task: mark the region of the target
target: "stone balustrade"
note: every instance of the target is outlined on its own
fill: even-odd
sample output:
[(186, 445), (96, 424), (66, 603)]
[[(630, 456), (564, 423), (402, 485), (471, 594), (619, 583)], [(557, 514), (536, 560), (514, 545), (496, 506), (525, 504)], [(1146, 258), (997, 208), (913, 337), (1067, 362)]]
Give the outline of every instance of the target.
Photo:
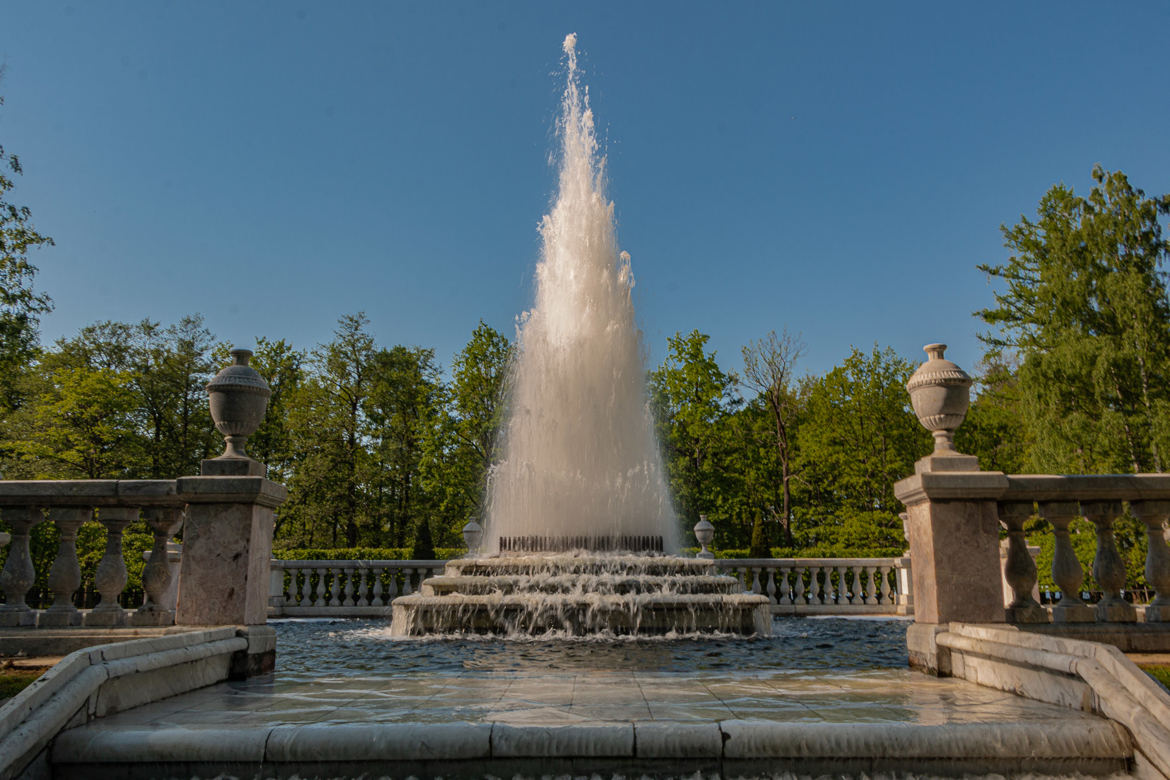
[(357, 560), (272, 560), (271, 565), (269, 596), (269, 616), (321, 616), (356, 617), (390, 616), (390, 603), (396, 597), (417, 592), (424, 580), (443, 572), (446, 561), (398, 560), (361, 561)]
[(776, 615), (841, 614), (865, 614), (904, 615), (912, 613), (912, 599), (909, 587), (910, 558), (807, 558), (785, 559), (716, 559), (716, 568), (739, 578), (748, 592), (767, 595), (772, 602), (772, 613)]
[[(912, 615), (908, 558), (807, 558), (799, 559), (716, 559), (716, 569), (739, 578), (745, 591), (769, 596), (773, 615), (840, 614)], [(390, 615), (390, 603), (395, 597), (417, 592), (424, 580), (442, 573), (447, 561), (386, 560), (374, 561), (275, 560), (270, 564), (269, 617), (368, 617)]]
[[(172, 573), (167, 564), (167, 544), (183, 523), (186, 500), (180, 495), (176, 480), (45, 480), (37, 481), (0, 481), (0, 512), (12, 531), (8, 554), (0, 576), (0, 588), (5, 600), (0, 607), (0, 627), (141, 626), (171, 625), (176, 621), (173, 606), (167, 608), (165, 595), (172, 585)], [(136, 611), (125, 610), (119, 603), (128, 578), (122, 546), (123, 531), (142, 515), (154, 534), (154, 553), (142, 576), (147, 601)], [(106, 547), (96, 570), (95, 585), (102, 599), (93, 609), (79, 610), (73, 601), (82, 581), (76, 546), (77, 534), (83, 523), (94, 518), (106, 528)], [(30, 550), (31, 530), (45, 521), (55, 525), (59, 534), (58, 549), (47, 578), (53, 601), (46, 609), (33, 609), (25, 600), (37, 577)]]
[[(1007, 532), (1007, 553), (1004, 564), (1004, 577), (1012, 596), (1007, 608), (1007, 619), (1015, 623), (1133, 623), (1170, 624), (1170, 551), (1165, 538), (1166, 523), (1170, 515), (1170, 474), (1138, 474), (1134, 475), (1009, 475), (996, 504), (1000, 522)], [(1129, 512), (1143, 524), (1147, 542), (1144, 572), (1147, 585), (1156, 595), (1142, 610), (1122, 596), (1131, 580), (1115, 538), (1115, 525), (1127, 505)], [(1033, 596), (1039, 574), (1026, 546), (1024, 523), (1034, 515), (1046, 520), (1054, 537), (1052, 576), (1061, 596), (1054, 606), (1041, 606)], [(1102, 595), (1094, 606), (1084, 601), (1085, 572), (1075, 553), (1069, 527), (1076, 518), (1086, 518), (1094, 527), (1095, 549), (1091, 572)]]

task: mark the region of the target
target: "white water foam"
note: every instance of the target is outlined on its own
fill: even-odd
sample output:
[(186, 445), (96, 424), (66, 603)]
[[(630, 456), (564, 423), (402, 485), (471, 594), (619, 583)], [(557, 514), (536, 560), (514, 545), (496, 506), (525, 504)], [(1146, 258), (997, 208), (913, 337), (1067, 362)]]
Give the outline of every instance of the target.
[(567, 80), (558, 127), (561, 146), (558, 196), (541, 225), (542, 255), (536, 270), (537, 291), (534, 307), (522, 317), (518, 330), (518, 355), (510, 382), (509, 417), (504, 434), (503, 457), (490, 476), (484, 551), (498, 551), (500, 536), (661, 536), (667, 552), (679, 549), (678, 530), (666, 486), (646, 395), (644, 362), (631, 297), (634, 282), (628, 253), (619, 251), (614, 224), (614, 207), (605, 194), (605, 158), (599, 152), (587, 90), (581, 86), (575, 35), (566, 37)]

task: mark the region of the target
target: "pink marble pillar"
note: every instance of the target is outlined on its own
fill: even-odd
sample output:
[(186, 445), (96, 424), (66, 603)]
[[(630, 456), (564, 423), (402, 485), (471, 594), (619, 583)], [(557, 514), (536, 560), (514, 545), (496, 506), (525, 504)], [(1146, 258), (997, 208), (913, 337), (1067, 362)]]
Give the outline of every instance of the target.
[(176, 625), (258, 625), (266, 622), (274, 511), (286, 498), (287, 492), (283, 486), (259, 476), (203, 476), (178, 479), (178, 493), (188, 504), (184, 530), (176, 621)]

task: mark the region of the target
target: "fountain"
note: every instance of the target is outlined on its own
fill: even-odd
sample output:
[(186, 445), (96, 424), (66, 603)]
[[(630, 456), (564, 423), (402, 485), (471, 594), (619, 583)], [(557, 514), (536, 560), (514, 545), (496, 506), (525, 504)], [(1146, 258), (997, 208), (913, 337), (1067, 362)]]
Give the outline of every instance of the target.
[(490, 476), (483, 547), (497, 556), (451, 561), (444, 575), (427, 581), (420, 593), (394, 601), (393, 631), (400, 635), (459, 632), (521, 634), (568, 633), (655, 634), (702, 631), (769, 634), (770, 618), (767, 597), (743, 593), (738, 579), (714, 574), (711, 560), (677, 558), (679, 538), (647, 401), (641, 345), (631, 298), (634, 283), (628, 254), (618, 250), (612, 204), (605, 195), (604, 158), (599, 152), (587, 90), (581, 85), (574, 34), (564, 41), (568, 73), (558, 128), (561, 144), (558, 197), (541, 225), (542, 255), (536, 270), (536, 305), (520, 319), (517, 357), (509, 389), (510, 416), (504, 432), (503, 457)]

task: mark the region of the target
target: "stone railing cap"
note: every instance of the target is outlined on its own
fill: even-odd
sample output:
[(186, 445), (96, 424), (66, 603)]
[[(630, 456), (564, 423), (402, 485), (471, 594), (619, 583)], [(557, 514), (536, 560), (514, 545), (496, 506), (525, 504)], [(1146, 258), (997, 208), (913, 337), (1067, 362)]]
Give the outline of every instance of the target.
[(177, 494), (176, 480), (18, 480), (14, 481), (0, 481), (0, 507), (45, 506), (177, 506), (183, 503)]
[(241, 503), (252, 502), (274, 508), (282, 504), (287, 499), (287, 487), (263, 477), (253, 476), (200, 476), (179, 478), (177, 487), (179, 496), (188, 503)]
[(894, 487), (895, 496), (899, 501), (908, 506), (927, 500), (998, 500), (1006, 490), (1008, 485), (1007, 477), (1001, 472), (980, 471), (976, 472), (930, 472), (913, 475), (897, 482)]

